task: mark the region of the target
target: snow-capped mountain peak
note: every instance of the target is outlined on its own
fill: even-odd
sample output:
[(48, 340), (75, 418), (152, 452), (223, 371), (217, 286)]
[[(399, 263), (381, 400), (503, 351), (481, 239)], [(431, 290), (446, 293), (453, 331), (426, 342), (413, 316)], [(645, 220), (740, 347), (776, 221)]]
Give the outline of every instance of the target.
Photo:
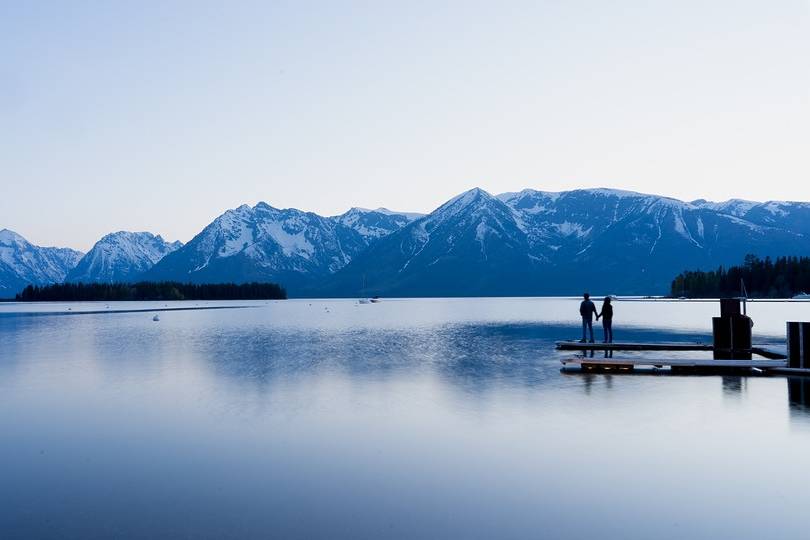
[(8, 229), (2, 229), (0, 232), (0, 245), (8, 246), (15, 245), (23, 245), (28, 243), (22, 236), (15, 232)]
[(427, 228), (429, 229), (458, 216), (470, 213), (474, 214), (478, 212), (486, 211), (486, 209), (495, 207), (508, 208), (505, 204), (484, 190), (476, 187), (460, 194), (454, 197), (426, 216), (417, 221), (424, 221)]
[(373, 242), (406, 224), (409, 220), (405, 215), (383, 213), (354, 208), (339, 216), (325, 217), (295, 209), (279, 209), (261, 201), (252, 208), (246, 205), (227, 211), (217, 218), (185, 246), (158, 263), (147, 275), (152, 279), (177, 279), (197, 281), (224, 280), (244, 281), (249, 280), (272, 280), (281, 282), (293, 291), (297, 283), (314, 280), (339, 270)]
[(182, 246), (182, 242), (167, 242), (161, 236), (146, 232), (119, 231), (103, 236), (68, 274), (64, 280), (75, 282), (106, 282), (131, 281), (139, 278), (141, 274), (149, 269), (166, 255)]
[(33, 245), (16, 232), (4, 228), (0, 233), (0, 297), (7, 297), (12, 296), (28, 284), (43, 285), (62, 281), (69, 270), (74, 267), (83, 254), (78, 251), (67, 248), (43, 247)]

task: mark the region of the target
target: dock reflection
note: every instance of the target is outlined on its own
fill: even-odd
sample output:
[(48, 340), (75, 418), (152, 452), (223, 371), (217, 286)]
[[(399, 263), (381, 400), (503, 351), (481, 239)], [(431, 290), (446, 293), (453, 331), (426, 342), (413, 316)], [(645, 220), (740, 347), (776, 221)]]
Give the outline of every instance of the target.
[(788, 392), (788, 397), (791, 416), (793, 418), (800, 416), (806, 419), (810, 413), (810, 378), (800, 377), (786, 377)]

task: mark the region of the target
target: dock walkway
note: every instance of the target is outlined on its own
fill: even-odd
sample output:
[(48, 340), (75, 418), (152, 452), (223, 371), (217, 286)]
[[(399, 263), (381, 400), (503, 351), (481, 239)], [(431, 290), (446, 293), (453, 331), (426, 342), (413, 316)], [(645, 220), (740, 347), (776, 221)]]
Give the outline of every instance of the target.
[[(560, 359), (563, 366), (577, 366), (586, 371), (598, 370), (631, 371), (636, 367), (642, 366), (658, 368), (668, 367), (675, 371), (729, 371), (750, 369), (765, 370), (784, 369), (788, 367), (787, 357), (780, 352), (769, 350), (763, 347), (753, 347), (744, 350), (730, 351), (723, 349), (717, 349), (711, 344), (695, 342), (658, 342), (652, 343), (636, 342), (588, 343), (573, 341), (557, 341), (556, 346), (557, 350), (582, 352), (582, 355)], [(729, 359), (691, 358), (664, 358), (659, 355), (651, 357), (613, 357), (613, 351), (647, 351), (654, 352), (671, 351), (675, 352), (694, 351), (712, 352), (718, 351), (739, 353), (744, 356), (751, 354), (762, 358), (735, 358)], [(596, 351), (605, 351), (605, 358), (597, 357), (592, 354)]]
[[(558, 341), (555, 343), (557, 350), (574, 351), (682, 351), (705, 351), (712, 352), (716, 350), (712, 344), (696, 342), (625, 342), (603, 343), (590, 343), (574, 341)], [(760, 346), (754, 346), (749, 349), (735, 351), (740, 353), (746, 352), (773, 360), (783, 360), (787, 358), (786, 354)]]
[(713, 351), (713, 345), (704, 343), (694, 342), (656, 342), (654, 343), (636, 342), (592, 343), (573, 341), (558, 341), (555, 343), (557, 350), (584, 351)]
[(784, 360), (760, 359), (749, 360), (745, 359), (719, 360), (709, 359), (642, 358), (610, 358), (588, 357), (571, 357), (560, 359), (561, 363), (565, 366), (571, 365), (578, 366), (583, 369), (613, 368), (622, 369), (631, 369), (642, 366), (661, 368), (665, 367), (678, 368), (705, 368), (728, 369), (763, 369), (786, 368), (788, 362)]

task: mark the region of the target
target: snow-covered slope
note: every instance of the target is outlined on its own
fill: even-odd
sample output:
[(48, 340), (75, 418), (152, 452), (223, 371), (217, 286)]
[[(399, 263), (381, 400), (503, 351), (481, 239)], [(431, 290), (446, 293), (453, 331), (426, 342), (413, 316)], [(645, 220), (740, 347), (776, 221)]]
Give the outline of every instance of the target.
[(298, 286), (310, 285), (342, 268), (374, 241), (407, 223), (407, 216), (354, 209), (340, 216), (328, 218), (295, 209), (277, 209), (263, 202), (253, 207), (246, 205), (227, 211), (215, 220), (185, 246), (165, 258), (146, 274), (151, 279), (172, 279), (198, 281), (235, 281), (270, 280), (281, 282), (288, 290), (295, 291)]
[[(328, 281), (324, 289), (327, 294), (446, 295), (474, 294), (488, 295), (506, 293), (517, 282), (522, 282), (545, 261), (532, 253), (528, 236), (519, 213), (481, 189), (476, 188), (463, 193), (447, 202), (430, 214), (381, 239)], [(366, 290), (358, 290), (364, 282)]]
[(74, 267), (82, 256), (81, 252), (66, 248), (45, 247), (35, 246), (16, 233), (4, 228), (0, 233), (0, 298), (12, 297), (29, 284), (43, 285), (62, 281), (69, 270)]
[(562, 290), (574, 292), (577, 287), (636, 293), (667, 293), (672, 276), (683, 269), (706, 268), (739, 263), (748, 252), (761, 255), (798, 254), (810, 252), (810, 215), (804, 215), (791, 223), (785, 218), (800, 214), (810, 208), (806, 203), (794, 203), (777, 219), (768, 219), (772, 214), (756, 218), (756, 209), (774, 203), (752, 203), (736, 200), (720, 203), (697, 201), (690, 203), (660, 196), (609, 189), (590, 189), (549, 194), (525, 189), (520, 195), (501, 196), (503, 200), (522, 214), (533, 239), (533, 246), (548, 255), (553, 264), (550, 275)]
[(720, 212), (735, 216), (753, 224), (770, 227), (781, 228), (810, 235), (810, 203), (790, 201), (768, 201), (763, 203), (733, 199), (722, 203), (714, 203), (703, 201), (696, 201), (697, 205), (703, 208), (713, 208)]
[[(371, 292), (379, 294), (549, 294), (572, 293), (585, 289), (643, 294), (668, 292), (670, 280), (683, 269), (706, 268), (739, 263), (747, 253), (774, 255), (810, 253), (810, 205), (805, 203), (689, 202), (653, 195), (602, 188), (553, 193), (528, 189), (493, 197), (479, 189), (463, 193), (427, 216), (382, 239), (331, 279), (324, 293), (351, 295), (351, 284), (365, 274)], [(473, 226), (476, 234), (467, 234)]]
[(166, 255), (182, 246), (182, 242), (167, 242), (160, 236), (145, 232), (136, 232), (120, 231), (103, 236), (66, 276), (65, 281), (80, 282), (124, 282), (137, 280), (141, 274), (152, 267)]

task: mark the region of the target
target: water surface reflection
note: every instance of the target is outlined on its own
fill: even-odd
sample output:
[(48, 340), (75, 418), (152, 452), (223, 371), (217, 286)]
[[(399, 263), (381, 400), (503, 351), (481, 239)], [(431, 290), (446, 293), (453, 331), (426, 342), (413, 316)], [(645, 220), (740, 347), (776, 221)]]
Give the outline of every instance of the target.
[[(655, 376), (563, 373), (552, 341), (577, 335), (577, 326), (560, 321), (559, 307), (576, 300), (453, 300), (387, 302), (367, 309), (348, 302), (289, 302), (236, 311), (169, 313), (157, 324), (145, 313), (59, 317), (0, 317), (0, 429), (4, 435), (0, 449), (4, 481), (0, 486), (0, 531), (3, 537), (131, 538), (180, 537), (467, 538), (719, 538), (803, 538), (803, 495), (810, 473), (797, 465), (810, 450), (808, 388), (803, 380), (778, 378)], [(616, 325), (617, 338), (632, 340), (706, 340), (707, 334), (690, 326), (651, 328)], [(650, 318), (643, 304), (621, 306), (635, 320)]]

